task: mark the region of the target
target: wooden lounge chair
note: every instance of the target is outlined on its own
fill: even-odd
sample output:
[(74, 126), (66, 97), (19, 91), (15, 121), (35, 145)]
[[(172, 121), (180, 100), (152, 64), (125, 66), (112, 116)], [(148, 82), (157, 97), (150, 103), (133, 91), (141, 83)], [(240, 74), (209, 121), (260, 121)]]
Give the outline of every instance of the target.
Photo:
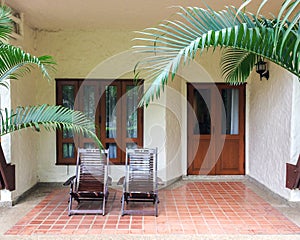
[(154, 211), (155, 215), (158, 216), (158, 205), (159, 201), (158, 196), (157, 169), (157, 149), (126, 149), (126, 156), (125, 175), (123, 184), (122, 207), (122, 215), (129, 214), (137, 212), (143, 213), (143, 211), (137, 210), (125, 210), (125, 201), (127, 205), (127, 208), (129, 202), (152, 202), (155, 208)]
[[(69, 216), (73, 214), (100, 214), (105, 215), (105, 203), (109, 194), (108, 189), (108, 183), (109, 179), (108, 175), (109, 155), (108, 150), (90, 149), (83, 149), (79, 148), (77, 152), (77, 158), (76, 175), (68, 179), (63, 185), (70, 185), (70, 192), (69, 205), (68, 212)], [(80, 201), (102, 201), (102, 206), (98, 209), (82, 209), (77, 207), (77, 209), (73, 209), (73, 199), (77, 201), (79, 205)]]

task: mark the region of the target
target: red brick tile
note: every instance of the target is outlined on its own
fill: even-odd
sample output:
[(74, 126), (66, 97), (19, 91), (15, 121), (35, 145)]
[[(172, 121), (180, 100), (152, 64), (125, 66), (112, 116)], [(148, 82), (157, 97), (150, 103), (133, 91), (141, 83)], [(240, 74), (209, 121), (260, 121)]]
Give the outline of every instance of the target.
[[(300, 233), (300, 228), (291, 222), (278, 211), (255, 194), (241, 182), (184, 182), (181, 187), (170, 190), (166, 189), (160, 191), (159, 217), (151, 216), (120, 216), (120, 203), (116, 200), (114, 202), (106, 216), (96, 215), (76, 215), (69, 217), (67, 214), (67, 189), (56, 190), (48, 195), (34, 208), (10, 230), (6, 232), (7, 235), (54, 234), (154, 234), (166, 234), (170, 233), (179, 234), (287, 234)], [(151, 209), (145, 204), (132, 204), (131, 207), (138, 208)], [(117, 192), (117, 196), (115, 199), (119, 199), (121, 192)]]

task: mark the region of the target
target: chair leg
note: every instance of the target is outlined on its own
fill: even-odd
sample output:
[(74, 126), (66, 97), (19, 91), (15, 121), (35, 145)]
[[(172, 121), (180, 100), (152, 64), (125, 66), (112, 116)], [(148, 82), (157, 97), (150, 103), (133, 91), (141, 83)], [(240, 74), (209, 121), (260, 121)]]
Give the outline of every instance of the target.
[(124, 212), (125, 198), (125, 193), (123, 193), (121, 201), (122, 203), (121, 211), (121, 215), (124, 216)]
[(70, 194), (69, 202), (68, 211), (68, 215), (71, 216), (72, 204), (73, 200), (71, 195)]
[(155, 214), (157, 218), (158, 216), (158, 205), (159, 201), (158, 196), (156, 196), (155, 201)]
[(104, 217), (105, 213), (105, 209), (106, 201), (106, 196), (107, 195), (103, 196), (103, 202), (102, 206), (103, 204), (102, 210), (102, 214)]

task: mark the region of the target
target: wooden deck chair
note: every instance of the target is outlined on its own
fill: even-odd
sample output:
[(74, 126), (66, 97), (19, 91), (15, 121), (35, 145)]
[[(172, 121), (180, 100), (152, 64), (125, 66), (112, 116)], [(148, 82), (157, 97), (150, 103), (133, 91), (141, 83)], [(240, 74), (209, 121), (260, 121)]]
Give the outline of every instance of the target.
[(154, 211), (156, 216), (158, 216), (158, 205), (159, 201), (158, 196), (157, 169), (157, 148), (153, 149), (126, 149), (126, 155), (125, 176), (123, 184), (122, 207), (122, 216), (126, 214), (130, 214), (136, 212), (143, 212), (138, 210), (125, 210), (124, 207), (126, 201), (127, 207), (129, 202), (153, 202), (155, 208)]
[[(79, 148), (77, 152), (77, 158), (76, 175), (67, 180), (63, 185), (70, 185), (70, 192), (68, 212), (69, 216), (75, 214), (100, 214), (105, 215), (105, 203), (109, 194), (108, 189), (108, 180), (109, 152), (108, 150), (90, 149), (85, 149)], [(72, 209), (73, 199), (80, 203), (80, 201), (102, 201), (102, 207), (98, 209)]]

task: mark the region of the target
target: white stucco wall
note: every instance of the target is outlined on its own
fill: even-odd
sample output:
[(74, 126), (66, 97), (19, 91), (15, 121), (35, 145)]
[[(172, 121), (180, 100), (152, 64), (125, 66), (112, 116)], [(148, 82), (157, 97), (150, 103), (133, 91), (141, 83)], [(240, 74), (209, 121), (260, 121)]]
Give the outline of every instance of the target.
[[(29, 130), (23, 130), (3, 137), (3, 149), (8, 162), (10, 162), (16, 166), (16, 190), (11, 192), (11, 200), (15, 200), (23, 193), (28, 190), (36, 184), (38, 180), (37, 175), (37, 150), (38, 134), (31, 129)], [(35, 69), (31, 73), (20, 79), (10, 81), (10, 85), (9, 90), (3, 90), (8, 94), (3, 98), (1, 98), (1, 107), (10, 107), (15, 110), (17, 106), (35, 105), (36, 101), (36, 97), (34, 93), (36, 89), (36, 82), (42, 79), (42, 77)], [(36, 54), (36, 49), (34, 48), (35, 34), (32, 30), (25, 25), (24, 28), (24, 38), (19, 40), (11, 40), (10, 43), (17, 46), (21, 46), (24, 50), (29, 52), (34, 55)]]
[(182, 157), (182, 151), (186, 152), (184, 143), (182, 133), (183, 124), (184, 122), (182, 118), (182, 106), (181, 104), (184, 97), (181, 92), (182, 92), (182, 86), (181, 81), (185, 81), (178, 77), (174, 81), (169, 84), (166, 94), (167, 94), (166, 103), (166, 140), (165, 144), (166, 148), (166, 163), (165, 167), (167, 171), (166, 172), (167, 180), (170, 181), (179, 177), (183, 175), (182, 163), (184, 160)]
[(248, 139), (248, 174), (255, 179), (276, 193), (290, 200), (291, 191), (285, 188), (286, 172), (285, 167), (286, 163), (291, 161), (292, 157), (291, 152), (295, 153), (297, 146), (292, 147), (297, 138), (299, 138), (299, 129), (292, 133), (292, 129), (296, 130), (295, 119), (292, 118), (293, 111), (299, 111), (293, 105), (296, 99), (295, 93), (299, 91), (294, 89), (300, 85), (295, 83), (295, 77), (275, 64), (270, 64), (270, 80), (259, 81), (259, 76), (254, 72), (251, 76), (251, 80), (247, 83), (250, 85), (249, 100), (249, 117), (248, 122), (249, 126)]
[(292, 109), (292, 113), (291, 132), (291, 158), (288, 162), (295, 165), (297, 162), (299, 158), (300, 152), (300, 129), (299, 125), (300, 121), (300, 108), (299, 110), (300, 102), (300, 83), (297, 77), (295, 76), (294, 75), (293, 86), (293, 90), (292, 95), (293, 93)]

